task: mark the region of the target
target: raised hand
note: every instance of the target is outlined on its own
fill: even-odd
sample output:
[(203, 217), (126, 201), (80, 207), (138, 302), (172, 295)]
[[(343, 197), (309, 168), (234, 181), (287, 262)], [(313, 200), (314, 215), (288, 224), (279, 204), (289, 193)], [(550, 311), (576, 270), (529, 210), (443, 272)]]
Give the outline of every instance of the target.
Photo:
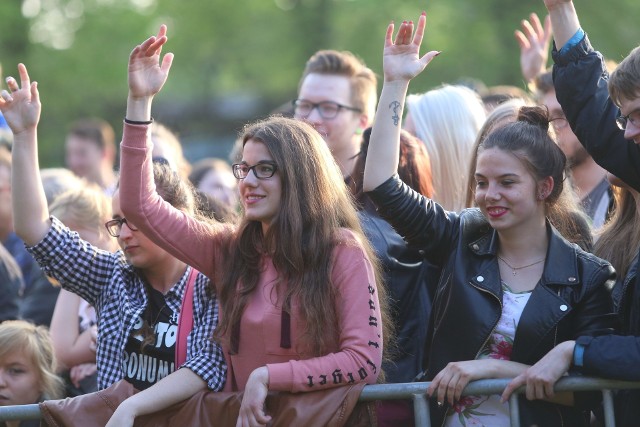
[(41, 110), (41, 106), (36, 82), (31, 83), (27, 69), (24, 64), (19, 64), (18, 69), (21, 81), (20, 87), (14, 77), (9, 76), (6, 79), (8, 90), (3, 90), (0, 94), (0, 109), (13, 133), (16, 136), (25, 131), (35, 129), (39, 121)]
[(531, 81), (540, 73), (544, 71), (547, 63), (550, 43), (552, 35), (550, 16), (546, 16), (544, 22), (544, 27), (537, 14), (531, 13), (529, 20), (522, 20), (521, 24), (522, 30), (515, 30), (515, 37), (520, 47), (521, 52), (520, 59), (522, 74), (527, 82)]
[(134, 48), (130, 55), (128, 69), (129, 97), (138, 98), (152, 97), (160, 91), (167, 79), (168, 75), (173, 59), (173, 53), (166, 53), (160, 62), (161, 51), (163, 46), (168, 40), (166, 34), (167, 28), (165, 24), (161, 25), (157, 36), (152, 36), (139, 45)]
[(463, 391), (469, 382), (490, 377), (491, 368), (496, 362), (492, 359), (480, 359), (467, 361), (451, 362), (441, 371), (435, 377), (427, 390), (427, 394), (431, 397), (435, 394), (439, 405), (446, 400), (451, 405), (460, 400)]
[(394, 42), (393, 38), (394, 28), (394, 24), (390, 23), (387, 29), (384, 46), (383, 57), (383, 62), (384, 78), (385, 82), (390, 82), (398, 80), (403, 80), (407, 81), (413, 78), (422, 72), (433, 58), (440, 53), (436, 51), (430, 51), (420, 58), (419, 53), (423, 37), (426, 24), (426, 14), (424, 11), (420, 16), (414, 35), (413, 30), (414, 25), (412, 21), (404, 21), (400, 26)]

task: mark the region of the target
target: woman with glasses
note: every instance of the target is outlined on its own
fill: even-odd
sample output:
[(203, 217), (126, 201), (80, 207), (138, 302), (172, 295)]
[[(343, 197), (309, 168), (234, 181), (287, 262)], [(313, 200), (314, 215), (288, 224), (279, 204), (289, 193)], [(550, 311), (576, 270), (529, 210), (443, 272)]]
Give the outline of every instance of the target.
[[(246, 126), (242, 135), (242, 160), (232, 167), (238, 180), (243, 212), (239, 225), (205, 223), (163, 201), (155, 190), (151, 176), (150, 147), (147, 139), (152, 99), (165, 83), (172, 61), (172, 53), (160, 60), (160, 50), (167, 40), (166, 27), (162, 26), (157, 37), (151, 37), (133, 50), (129, 62), (129, 93), (123, 138), (120, 194), (124, 215), (163, 248), (208, 275), (217, 288), (222, 312), (215, 337), (222, 344), (229, 367), (225, 391), (244, 390), (238, 422), (242, 426), (264, 425), (271, 419), (264, 407), (267, 391), (307, 392), (358, 383), (375, 383), (380, 374), (385, 333), (384, 289), (379, 286), (374, 262), (340, 171), (320, 135), (304, 122), (285, 118), (273, 118)], [(149, 408), (141, 403), (121, 409), (131, 417)], [(176, 388), (177, 395), (184, 391)]]
[[(113, 253), (99, 249), (82, 239), (49, 213), (40, 178), (37, 153), (37, 128), (40, 112), (40, 103), (36, 82), (31, 83), (25, 65), (18, 66), (21, 82), (21, 88), (13, 77), (7, 80), (8, 89), (1, 92), (0, 107), (14, 134), (13, 160), (16, 168), (13, 172), (13, 202), (15, 228), (47, 275), (56, 279), (63, 288), (79, 295), (96, 309), (98, 321), (97, 358), (98, 388), (103, 389), (122, 379), (129, 381), (138, 389), (151, 392), (168, 390), (172, 381), (178, 381), (196, 390), (205, 389), (220, 390), (224, 384), (225, 366), (221, 349), (209, 339), (217, 322), (217, 304), (208, 279), (155, 244), (123, 216), (118, 191), (112, 198), (112, 219), (106, 223), (107, 231), (117, 239), (121, 250)], [(151, 169), (153, 181), (160, 195), (177, 209), (192, 213), (194, 204), (193, 193), (167, 165), (156, 165)], [(185, 363), (176, 367), (175, 350), (178, 318), (185, 287), (189, 279), (193, 285), (193, 327), (188, 340)]]
[[(611, 333), (615, 323), (607, 285), (613, 285), (615, 274), (611, 265), (566, 241), (547, 219), (550, 210), (567, 213), (560, 197), (563, 187), (566, 158), (549, 134), (549, 116), (545, 109), (538, 107), (521, 107), (515, 121), (495, 128), (478, 146), (475, 168), (475, 201), (478, 207), (454, 213), (411, 189), (396, 176), (400, 130), (396, 119), (402, 112), (388, 106), (403, 105), (410, 80), (418, 75), (439, 52), (431, 51), (420, 58), (419, 53), (427, 18), (423, 12), (413, 35), (413, 23), (404, 21), (393, 41), (394, 26), (389, 24), (384, 43), (384, 85), (370, 140), (363, 185), (381, 214), (411, 245), (424, 251), (426, 259), (443, 268), (436, 288), (430, 320), (423, 379), (431, 382), (426, 394), (434, 398), (431, 415), (433, 425), (459, 426), (472, 425), (506, 426), (511, 424), (508, 403), (501, 400), (499, 395), (461, 396), (468, 382), (483, 379), (515, 377), (542, 358), (555, 346), (580, 336)], [(559, 393), (554, 395), (536, 395), (540, 400), (518, 400), (521, 425), (567, 426), (588, 426), (590, 410), (597, 405), (598, 394)]]

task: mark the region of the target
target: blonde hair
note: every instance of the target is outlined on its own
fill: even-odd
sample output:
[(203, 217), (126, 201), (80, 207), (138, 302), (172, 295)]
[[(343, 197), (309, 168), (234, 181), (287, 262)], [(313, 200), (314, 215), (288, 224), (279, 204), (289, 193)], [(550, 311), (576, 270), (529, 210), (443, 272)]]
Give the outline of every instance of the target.
[(96, 186), (87, 184), (87, 186), (80, 188), (66, 191), (55, 198), (49, 209), (50, 214), (55, 216), (65, 224), (70, 223), (84, 226), (89, 229), (97, 230), (102, 237), (106, 231), (104, 224), (112, 215), (111, 200)]
[(22, 357), (31, 361), (38, 372), (39, 377), (41, 397), (45, 399), (56, 399), (62, 397), (64, 386), (62, 381), (56, 374), (56, 361), (51, 338), (48, 329), (43, 326), (38, 326), (22, 320), (6, 321), (0, 324), (0, 360), (10, 353), (17, 351), (21, 353)]
[(300, 81), (298, 91), (299, 91), (307, 75), (312, 74), (319, 74), (343, 76), (350, 80), (351, 92), (351, 99), (353, 106), (362, 110), (368, 117), (371, 122), (375, 114), (375, 109), (377, 101), (377, 79), (375, 74), (371, 69), (366, 66), (364, 62), (349, 51), (321, 50), (313, 55), (307, 62)]
[(467, 180), (465, 166), (468, 165), (473, 151), (473, 145), (477, 134), (485, 120), (486, 114), (479, 96), (473, 90), (460, 86), (445, 85), (420, 95), (408, 95), (406, 105), (416, 128), (416, 136), (424, 142), (430, 157), (435, 193), (434, 200), (450, 211), (461, 211), (465, 206), (465, 200)]

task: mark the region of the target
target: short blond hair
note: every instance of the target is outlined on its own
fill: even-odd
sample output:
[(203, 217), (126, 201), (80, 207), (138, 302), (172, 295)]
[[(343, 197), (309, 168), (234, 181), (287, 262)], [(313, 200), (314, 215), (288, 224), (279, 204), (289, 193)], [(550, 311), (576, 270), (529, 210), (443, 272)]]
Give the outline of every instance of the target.
[(7, 321), (0, 324), (0, 360), (10, 353), (17, 351), (21, 353), (23, 357), (29, 359), (37, 369), (39, 375), (41, 399), (57, 399), (62, 397), (64, 388), (63, 381), (56, 374), (56, 360), (50, 335), (48, 329), (43, 326), (38, 326), (21, 320)]
[(377, 99), (377, 78), (375, 74), (364, 62), (349, 51), (319, 50), (307, 62), (298, 89), (299, 91), (307, 75), (312, 74), (318, 74), (335, 75), (347, 77), (350, 81), (351, 91), (351, 100), (353, 107), (361, 109), (368, 116), (370, 121), (373, 120)]

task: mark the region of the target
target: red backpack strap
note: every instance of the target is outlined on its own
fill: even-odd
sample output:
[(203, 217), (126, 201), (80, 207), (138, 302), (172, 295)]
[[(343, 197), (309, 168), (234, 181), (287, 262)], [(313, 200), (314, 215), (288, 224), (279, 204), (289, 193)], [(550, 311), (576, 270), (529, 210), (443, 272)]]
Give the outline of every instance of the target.
[(175, 365), (176, 369), (186, 362), (187, 352), (187, 338), (193, 327), (193, 298), (195, 281), (199, 272), (194, 268), (192, 266), (188, 277), (179, 315), (177, 340), (175, 346)]

